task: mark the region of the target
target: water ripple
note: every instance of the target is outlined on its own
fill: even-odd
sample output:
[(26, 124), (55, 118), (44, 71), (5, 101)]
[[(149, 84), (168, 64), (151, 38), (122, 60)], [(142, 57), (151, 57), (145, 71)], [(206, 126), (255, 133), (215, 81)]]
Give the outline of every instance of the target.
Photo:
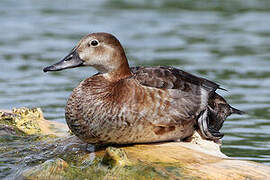
[[(64, 122), (64, 107), (71, 90), (83, 79), (94, 74), (95, 70), (88, 68), (74, 69), (56, 73), (44, 74), (42, 68), (56, 62), (67, 54), (81, 37), (90, 32), (102, 31), (114, 33), (125, 47), (131, 65), (172, 65), (212, 80), (229, 90), (229, 92), (219, 92), (232, 104), (248, 113), (243, 116), (233, 116), (226, 121), (223, 130), (225, 134), (223, 150), (226, 154), (242, 159), (256, 160), (270, 165), (270, 134), (269, 130), (270, 108), (270, 73), (269, 69), (270, 65), (270, 2), (266, 0), (257, 1), (253, 0), (216, 1), (212, 0), (208, 2), (188, 0), (181, 1), (171, 0), (144, 1), (112, 0), (91, 1), (83, 0), (79, 2), (74, 0), (67, 2), (63, 0), (56, 1), (14, 0), (1, 0), (0, 5), (0, 44), (1, 48), (0, 59), (0, 109), (7, 109), (24, 106), (35, 107), (42, 107), (48, 119)], [(4, 167), (0, 167), (0, 175), (10, 171)]]

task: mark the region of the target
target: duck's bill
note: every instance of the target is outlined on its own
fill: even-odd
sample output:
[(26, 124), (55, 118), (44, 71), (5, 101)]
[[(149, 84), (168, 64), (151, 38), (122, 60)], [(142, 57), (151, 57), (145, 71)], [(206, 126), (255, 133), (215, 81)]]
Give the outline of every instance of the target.
[(63, 59), (61, 61), (54, 64), (50, 66), (44, 68), (43, 70), (44, 72), (51, 71), (59, 71), (65, 69), (77, 67), (83, 65), (83, 62), (85, 62), (81, 59), (76, 51), (77, 50), (74, 50)]

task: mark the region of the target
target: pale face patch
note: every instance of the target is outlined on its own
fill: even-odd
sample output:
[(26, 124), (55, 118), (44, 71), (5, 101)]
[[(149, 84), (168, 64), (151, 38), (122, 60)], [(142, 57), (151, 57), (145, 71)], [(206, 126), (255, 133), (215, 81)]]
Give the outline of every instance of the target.
[[(104, 73), (112, 71), (114, 69), (118, 68), (118, 66), (117, 62), (113, 62), (115, 49), (109, 45), (103, 42), (95, 42), (99, 40), (88, 38), (84, 40), (79, 44), (78, 51), (79, 57), (84, 60), (84, 64), (83, 65), (87, 66), (91, 66), (98, 70), (100, 72)], [(96, 46), (91, 45), (95, 41), (94, 45)]]

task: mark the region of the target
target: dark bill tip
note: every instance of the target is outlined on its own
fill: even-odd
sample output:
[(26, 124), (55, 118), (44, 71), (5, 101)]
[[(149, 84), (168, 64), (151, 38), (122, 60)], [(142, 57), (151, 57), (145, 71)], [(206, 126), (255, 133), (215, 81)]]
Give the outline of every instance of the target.
[(52, 67), (53, 66), (50, 66), (43, 68), (43, 72), (45, 72), (50, 71), (50, 70)]
[(45, 67), (47, 68), (43, 68), (43, 72), (47, 72), (49, 68), (50, 67)]
[(56, 69), (54, 65), (53, 65), (43, 68), (43, 72), (54, 71), (59, 71), (63, 69)]

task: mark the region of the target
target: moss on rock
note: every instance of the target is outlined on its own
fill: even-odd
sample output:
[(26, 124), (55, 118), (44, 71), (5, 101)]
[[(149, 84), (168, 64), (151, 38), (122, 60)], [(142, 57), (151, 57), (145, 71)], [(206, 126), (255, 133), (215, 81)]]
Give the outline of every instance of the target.
[(63, 160), (59, 158), (55, 158), (57, 159), (52, 159), (48, 160), (41, 164), (34, 167), (28, 169), (23, 172), (22, 175), (24, 177), (27, 179), (59, 179), (57, 180), (64, 179), (62, 180), (67, 179), (62, 175), (64, 175), (65, 169), (67, 169), (69, 165)]
[(111, 167), (118, 166), (125, 166), (129, 164), (131, 164), (127, 157), (126, 153), (123, 149), (119, 148), (111, 147), (107, 147), (109, 148), (106, 148), (104, 157), (103, 158), (102, 163)]
[(229, 158), (220, 152), (220, 145), (211, 141), (203, 140), (196, 133), (190, 140), (190, 142), (174, 142), (132, 145), (119, 147), (98, 147), (84, 143), (75, 136), (67, 133), (66, 125), (45, 120), (43, 117), (42, 111), (38, 108), (29, 109), (25, 108), (13, 109), (13, 112), (0, 112), (0, 178), (15, 179), (94, 179), (92, 180), (101, 179), (132, 179), (136, 180), (145, 179), (248, 179), (270, 179), (270, 167), (265, 165), (249, 161), (233, 160)]
[(0, 112), (0, 124), (9, 125), (7, 126), (15, 128), (19, 131), (29, 135), (36, 134), (40, 134), (41, 132), (41, 130), (38, 121), (40, 121), (44, 119), (43, 116), (43, 114), (40, 108), (35, 108), (31, 109), (25, 108), (17, 108), (19, 109), (14, 108), (11, 113), (4, 112)]
[(6, 132), (4, 133), (12, 132), (7, 130), (11, 128), (15, 130), (16, 134), (21, 135), (55, 135), (60, 137), (65, 136), (67, 136), (68, 132), (68, 128), (66, 124), (50, 121), (44, 119), (43, 113), (41, 109), (39, 108), (33, 108), (31, 109), (23, 107), (24, 108), (15, 108), (11, 110), (13, 111), (6, 111), (0, 110), (0, 126), (0, 134)]

